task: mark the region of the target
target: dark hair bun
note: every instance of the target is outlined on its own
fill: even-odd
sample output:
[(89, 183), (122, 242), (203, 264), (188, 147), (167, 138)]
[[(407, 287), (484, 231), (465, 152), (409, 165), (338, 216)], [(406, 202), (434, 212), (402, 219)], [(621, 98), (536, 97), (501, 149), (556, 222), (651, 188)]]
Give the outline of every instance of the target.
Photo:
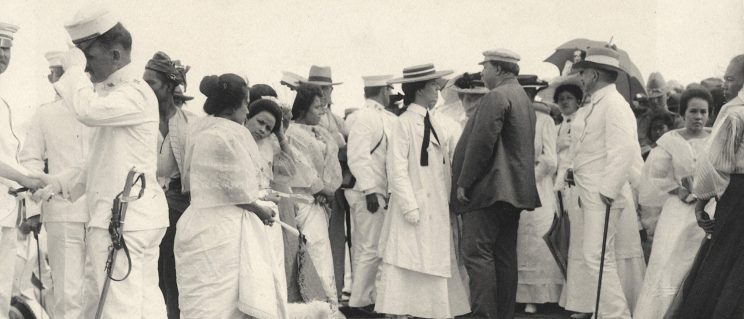
[(199, 88), (201, 93), (208, 97), (212, 97), (219, 93), (220, 89), (221, 89), (220, 84), (220, 78), (215, 75), (204, 76), (201, 82)]

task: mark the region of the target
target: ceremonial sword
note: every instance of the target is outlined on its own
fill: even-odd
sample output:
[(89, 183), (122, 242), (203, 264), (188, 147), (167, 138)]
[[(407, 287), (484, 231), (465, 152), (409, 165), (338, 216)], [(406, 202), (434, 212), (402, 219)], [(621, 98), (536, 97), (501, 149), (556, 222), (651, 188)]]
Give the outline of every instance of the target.
[[(123, 231), (128, 203), (136, 200), (142, 197), (146, 187), (145, 174), (134, 167), (128, 172), (123, 191), (118, 194), (113, 201), (112, 214), (111, 221), (109, 227), (109, 233), (111, 237), (112, 244), (109, 248), (109, 253), (105, 268), (106, 273), (106, 277), (99, 301), (95, 317), (97, 319), (101, 318), (103, 309), (111, 281), (123, 281), (128, 277), (131, 271), (131, 258), (123, 236)], [(120, 279), (113, 278), (113, 274), (117, 252), (123, 249), (128, 261), (128, 268), (127, 273)], [(141, 183), (140, 192), (135, 196), (130, 196), (131, 190), (138, 182)]]

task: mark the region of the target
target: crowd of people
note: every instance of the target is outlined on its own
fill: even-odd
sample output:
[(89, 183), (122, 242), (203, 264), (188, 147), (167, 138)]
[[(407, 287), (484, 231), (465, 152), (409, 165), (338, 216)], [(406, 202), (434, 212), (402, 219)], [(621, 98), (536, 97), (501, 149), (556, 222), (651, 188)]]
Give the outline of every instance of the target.
[[(347, 109), (345, 119), (331, 112), (334, 83), (330, 67), (312, 66), (306, 77), (285, 71), (281, 83), (292, 89), (293, 100), (280, 100), (275, 89), (231, 73), (205, 76), (197, 87), (206, 97), (201, 117), (181, 108), (193, 97), (186, 96), (188, 66), (163, 52), (155, 53), (143, 70), (132, 69), (130, 55), (133, 39), (116, 15), (94, 6), (79, 11), (65, 27), (75, 47), (46, 54), (56, 100), (38, 107), (25, 137), (15, 133), (10, 106), (2, 99), (0, 133), (0, 196), (0, 318), (29, 318), (29, 312), (57, 318), (338, 318), (349, 316), (408, 318), (514, 318), (517, 307), (527, 313), (541, 312), (545, 304), (558, 304), (578, 318), (740, 318), (744, 313), (744, 173), (744, 54), (732, 58), (723, 79), (712, 78), (683, 87), (652, 72), (644, 92), (629, 100), (614, 83), (627, 74), (613, 45), (578, 49), (561, 76), (549, 83), (520, 72), (520, 55), (504, 48), (482, 52), (481, 71), (457, 75), (428, 63), (402, 68), (402, 75), (364, 75), (364, 106)], [(45, 238), (46, 254), (37, 249), (36, 261), (17, 266), (16, 252), (29, 233)], [(0, 74), (8, 67), (16, 26), (0, 22)], [(398, 83), (403, 94), (393, 94)]]

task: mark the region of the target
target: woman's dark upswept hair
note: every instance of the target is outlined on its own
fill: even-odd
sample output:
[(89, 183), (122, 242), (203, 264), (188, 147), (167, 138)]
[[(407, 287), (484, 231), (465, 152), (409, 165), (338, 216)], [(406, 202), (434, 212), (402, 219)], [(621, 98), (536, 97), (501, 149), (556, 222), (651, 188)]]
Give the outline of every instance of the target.
[(324, 95), (322, 90), (320, 86), (312, 84), (303, 83), (298, 86), (296, 90), (297, 94), (294, 100), (292, 108), (292, 119), (295, 120), (303, 118), (308, 111), (310, 107), (313, 103), (316, 97), (322, 99)]
[(415, 101), (416, 92), (424, 88), (430, 80), (425, 81), (420, 81), (414, 82), (402, 83), (402, 89), (404, 96), (403, 102), (406, 107)]
[(555, 90), (553, 98), (554, 102), (557, 103), (559, 95), (564, 92), (568, 92), (573, 95), (576, 99), (577, 103), (581, 103), (583, 97), (583, 93), (582, 89), (578, 85), (572, 84), (563, 84), (558, 86)]
[(248, 87), (244, 79), (235, 74), (228, 73), (219, 76), (213, 75), (205, 76), (201, 81), (199, 89), (207, 98), (203, 108), (205, 112), (210, 115), (216, 115), (221, 114), (226, 111), (233, 111), (241, 106), (247, 100), (249, 93)]
[(278, 97), (277, 92), (270, 86), (266, 84), (255, 84), (250, 87), (250, 104), (258, 100), (265, 96)]
[(698, 98), (702, 99), (706, 101), (708, 105), (708, 112), (712, 111), (713, 103), (713, 98), (709, 91), (704, 88), (700, 87), (693, 87), (686, 90), (681, 94), (679, 108), (679, 114), (684, 117), (686, 111), (688, 107), (690, 100), (694, 98)]
[(259, 99), (249, 104), (249, 111), (247, 115), (247, 119), (250, 119), (262, 112), (269, 112), (275, 119), (275, 124), (272, 130), (272, 134), (278, 131), (282, 124), (282, 112), (280, 106), (273, 101), (266, 99)]

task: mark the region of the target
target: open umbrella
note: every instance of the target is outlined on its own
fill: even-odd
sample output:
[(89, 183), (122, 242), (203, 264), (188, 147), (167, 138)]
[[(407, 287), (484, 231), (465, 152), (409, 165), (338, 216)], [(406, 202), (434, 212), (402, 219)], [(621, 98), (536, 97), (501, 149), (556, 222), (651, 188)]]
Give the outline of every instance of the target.
[[(628, 54), (624, 50), (616, 49), (620, 55), (620, 68), (626, 72), (619, 75), (616, 84), (618, 90), (629, 103), (632, 103), (633, 97), (640, 93), (645, 94), (645, 86), (643, 78), (639, 70), (630, 59)], [(585, 51), (591, 47), (598, 47), (607, 46), (606, 42), (592, 40), (579, 38), (567, 42), (556, 48), (555, 52), (543, 61), (556, 65), (561, 72), (566, 63), (574, 58), (573, 53), (578, 50)]]

